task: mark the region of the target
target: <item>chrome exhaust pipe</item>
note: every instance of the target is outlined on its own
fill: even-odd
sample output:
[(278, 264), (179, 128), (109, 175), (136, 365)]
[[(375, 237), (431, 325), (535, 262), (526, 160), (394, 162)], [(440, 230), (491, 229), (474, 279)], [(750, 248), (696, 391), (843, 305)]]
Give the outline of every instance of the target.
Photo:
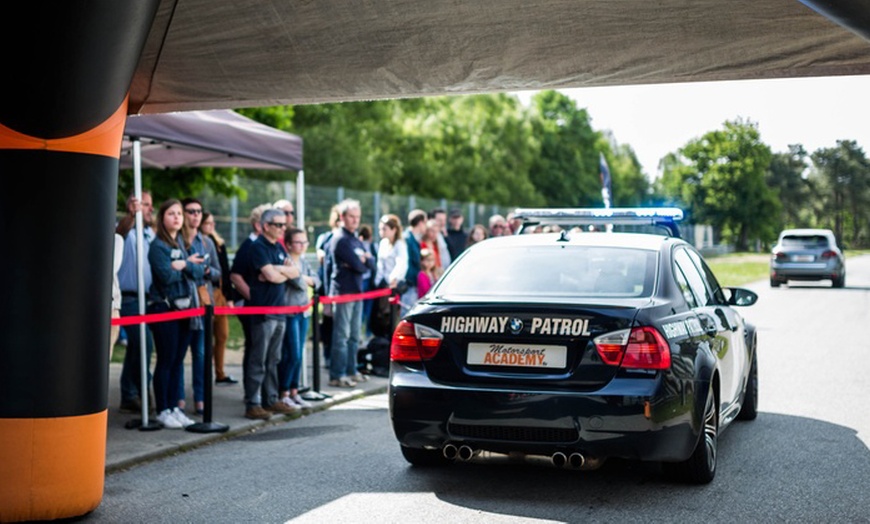
[(449, 460), (454, 460), (457, 456), (458, 451), (456, 446), (451, 443), (447, 443), (449, 444), (444, 445), (442, 449), (442, 453), (444, 457)]
[(478, 452), (473, 449), (467, 445), (461, 445), (458, 450), (458, 457), (460, 460), (467, 461), (472, 459)]
[(565, 454), (561, 452), (555, 452), (551, 458), (552, 464), (558, 468), (562, 467), (567, 463), (567, 458)]
[(568, 459), (568, 462), (572, 468), (578, 469), (583, 467), (586, 461), (584, 456), (580, 453), (575, 452), (570, 455)]

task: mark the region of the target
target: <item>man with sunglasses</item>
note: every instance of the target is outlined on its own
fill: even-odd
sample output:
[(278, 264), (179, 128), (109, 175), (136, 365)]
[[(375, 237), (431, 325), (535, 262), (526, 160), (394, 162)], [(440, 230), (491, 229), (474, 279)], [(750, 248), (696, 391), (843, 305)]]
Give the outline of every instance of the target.
[[(289, 415), (299, 410), (298, 406), (292, 406), (281, 402), (279, 396), (278, 369), (285, 326), (285, 313), (251, 315), (251, 353), (245, 356), (243, 363), (245, 399), (246, 408), (245, 417), (251, 419), (269, 419), (272, 413)], [(286, 251), (277, 241), (284, 236), (287, 225), (287, 218), (283, 210), (272, 208), (264, 211), (260, 219), (262, 234), (252, 243), (250, 257), (252, 274), (245, 279), (250, 283), (250, 299), (247, 304), (254, 307), (276, 307), (285, 306), (285, 282), (299, 276), (299, 269), (291, 265)]]

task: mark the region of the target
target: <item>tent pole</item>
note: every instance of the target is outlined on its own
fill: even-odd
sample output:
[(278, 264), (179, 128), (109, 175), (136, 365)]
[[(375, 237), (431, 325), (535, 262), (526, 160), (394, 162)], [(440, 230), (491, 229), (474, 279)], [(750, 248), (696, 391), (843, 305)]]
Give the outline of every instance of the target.
[[(304, 171), (300, 170), (297, 174), (296, 183), (296, 196), (295, 213), (296, 227), (305, 231), (305, 219), (304, 180)], [(306, 343), (303, 347), (301, 362), (300, 390), (306, 391), (310, 390), (307, 371), (308, 367), (306, 345)], [(314, 372), (320, 372), (314, 368)]]
[[(140, 372), (141, 423), (137, 425), (140, 430), (150, 430), (161, 429), (156, 422), (149, 422), (148, 368), (146, 339), (148, 326), (144, 323), (139, 323)], [(136, 212), (135, 218), (136, 222), (137, 270), (139, 316), (145, 315), (144, 250), (144, 224), (141, 204)], [(133, 149), (134, 192), (137, 202), (142, 203), (141, 150), (141, 140), (137, 137), (131, 137)], [(136, 421), (130, 421), (132, 426), (137, 426)]]

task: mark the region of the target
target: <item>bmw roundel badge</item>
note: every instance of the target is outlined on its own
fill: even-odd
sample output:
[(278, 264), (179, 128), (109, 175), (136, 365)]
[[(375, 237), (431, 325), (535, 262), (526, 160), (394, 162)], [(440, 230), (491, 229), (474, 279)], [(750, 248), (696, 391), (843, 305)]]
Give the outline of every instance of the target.
[(510, 329), (511, 333), (515, 335), (519, 334), (522, 330), (524, 325), (522, 321), (518, 318), (515, 317), (510, 319)]

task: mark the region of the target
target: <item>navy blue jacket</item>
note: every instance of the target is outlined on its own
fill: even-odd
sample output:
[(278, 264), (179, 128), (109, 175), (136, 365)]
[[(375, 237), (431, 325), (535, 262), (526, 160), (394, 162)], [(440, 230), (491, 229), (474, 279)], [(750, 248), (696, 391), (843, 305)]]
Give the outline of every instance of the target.
[(327, 255), (331, 260), (332, 276), (331, 274), (329, 295), (357, 294), (363, 292), (363, 273), (376, 270), (376, 262), (374, 258), (368, 258), (364, 264), (358, 255), (366, 252), (365, 246), (359, 238), (349, 231), (343, 228), (331, 238), (330, 250)]

